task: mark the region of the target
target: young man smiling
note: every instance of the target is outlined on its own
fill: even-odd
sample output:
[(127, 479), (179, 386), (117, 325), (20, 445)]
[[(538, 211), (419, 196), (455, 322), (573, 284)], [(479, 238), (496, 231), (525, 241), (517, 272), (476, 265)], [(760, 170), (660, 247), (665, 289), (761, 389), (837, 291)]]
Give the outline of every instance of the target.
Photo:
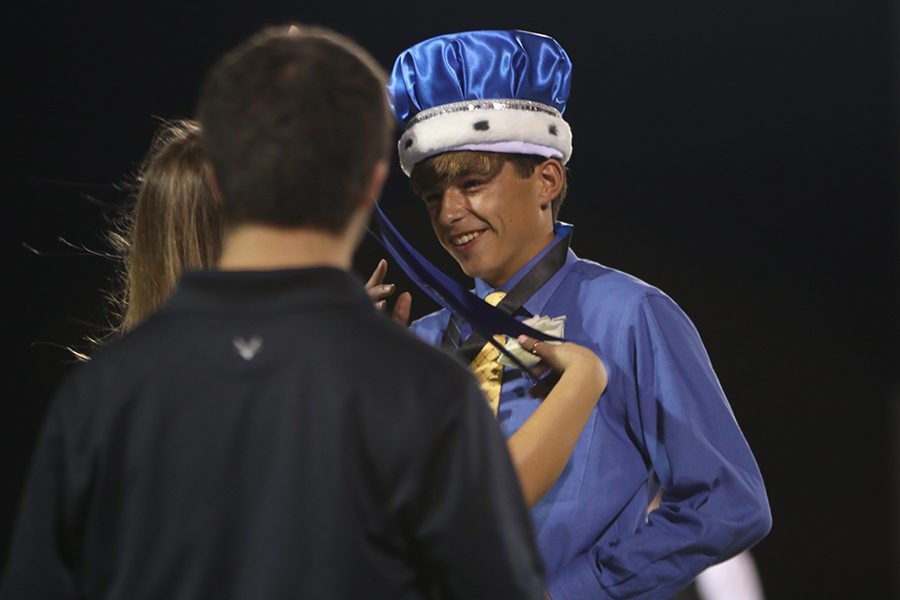
[(498, 288), (510, 279), (520, 268), (554, 239), (554, 221), (565, 182), (562, 164), (553, 159), (538, 161), (532, 157), (503, 154), (489, 154), (470, 152), (436, 156), (413, 171), (411, 183), (414, 191), (424, 199), (436, 238), (468, 276), (482, 278)]
[[(550, 37), (521, 31), (474, 31), (439, 36), (412, 46), (397, 57), (389, 85), (394, 115), (404, 130), (398, 143), (401, 165), (415, 192), (424, 199), (437, 240), (475, 282), (475, 293), (515, 317), (548, 316), (565, 325), (564, 338), (588, 347), (601, 356), (609, 374), (608, 384), (580, 433), (570, 459), (557, 481), (531, 510), (552, 598), (669, 598), (705, 568), (753, 545), (769, 532), (771, 518), (761, 474), (719, 384), (696, 329), (674, 301), (658, 289), (624, 273), (579, 258), (568, 248), (573, 227), (556, 219), (567, 189), (565, 165), (572, 153), (571, 129), (562, 117), (570, 88), (571, 64), (564, 50)], [(443, 309), (411, 324), (421, 338), (456, 354), (477, 373), (485, 371), (478, 359), (485, 341), (463, 319)], [(530, 426), (541, 402), (528, 393), (529, 384), (518, 369), (505, 367), (495, 409), (501, 429), (509, 437)], [(543, 447), (552, 452), (557, 437), (544, 435)], [(648, 510), (661, 489), (660, 507)]]

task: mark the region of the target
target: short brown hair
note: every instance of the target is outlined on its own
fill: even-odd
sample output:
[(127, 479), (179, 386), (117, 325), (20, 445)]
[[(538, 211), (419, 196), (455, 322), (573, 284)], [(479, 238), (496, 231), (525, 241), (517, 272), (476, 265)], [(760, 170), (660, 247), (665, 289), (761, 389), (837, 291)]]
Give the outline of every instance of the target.
[(301, 26), (289, 33), (287, 26), (263, 30), (224, 56), (211, 71), (202, 89), (198, 111), (211, 161), (222, 192), (226, 225), (252, 223), (291, 227), (304, 226), (336, 233), (343, 231), (360, 200), (375, 163), (389, 157), (393, 128), (385, 91), (386, 73), (363, 48), (336, 32), (325, 28)]
[[(511, 163), (516, 174), (523, 178), (530, 177), (537, 166), (547, 160), (542, 156), (505, 153), (460, 151), (443, 153), (430, 157), (415, 165), (410, 177), (410, 185), (415, 195), (421, 195), (424, 191), (434, 189), (443, 189), (467, 175), (478, 175), (491, 179), (498, 174), (506, 163)], [(567, 191), (567, 182), (564, 180), (562, 189), (557, 197), (552, 200), (551, 207), (553, 219), (557, 219)]]

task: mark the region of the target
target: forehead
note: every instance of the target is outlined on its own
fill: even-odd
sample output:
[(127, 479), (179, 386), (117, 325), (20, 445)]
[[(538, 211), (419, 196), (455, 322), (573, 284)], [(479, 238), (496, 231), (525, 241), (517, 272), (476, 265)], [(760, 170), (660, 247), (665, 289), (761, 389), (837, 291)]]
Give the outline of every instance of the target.
[(410, 179), (411, 186), (417, 194), (421, 191), (447, 187), (465, 177), (475, 175), (493, 178), (501, 171), (506, 161), (506, 157), (500, 154), (483, 152), (460, 151), (440, 154), (429, 158), (416, 165), (413, 170)]

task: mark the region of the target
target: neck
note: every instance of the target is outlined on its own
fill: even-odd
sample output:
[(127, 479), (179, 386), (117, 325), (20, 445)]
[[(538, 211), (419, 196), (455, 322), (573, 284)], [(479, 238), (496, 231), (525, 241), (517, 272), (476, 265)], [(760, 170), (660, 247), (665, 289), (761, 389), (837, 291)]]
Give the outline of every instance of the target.
[(531, 246), (529, 251), (522, 252), (520, 260), (515, 263), (509, 270), (500, 274), (490, 277), (485, 277), (484, 280), (494, 288), (499, 288), (505, 285), (519, 274), (521, 270), (543, 253), (550, 247), (556, 238), (555, 232), (552, 229), (549, 234), (536, 238)]
[(223, 270), (271, 270), (316, 267), (324, 266), (350, 270), (355, 246), (349, 236), (305, 228), (283, 228), (264, 225), (241, 225), (227, 232), (223, 244), (222, 254), (218, 267)]

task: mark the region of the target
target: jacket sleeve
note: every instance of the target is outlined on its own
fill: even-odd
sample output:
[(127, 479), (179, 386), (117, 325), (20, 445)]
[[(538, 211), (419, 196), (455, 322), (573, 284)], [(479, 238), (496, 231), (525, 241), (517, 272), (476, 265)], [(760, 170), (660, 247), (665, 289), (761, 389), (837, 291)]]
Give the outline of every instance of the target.
[(57, 599), (73, 599), (77, 597), (74, 587), (72, 565), (73, 557), (70, 533), (64, 523), (64, 501), (62, 435), (61, 421), (58, 409), (62, 398), (56, 397), (43, 426), (23, 491), (9, 548), (7, 562), (0, 588), (0, 600)]
[(554, 600), (569, 598), (621, 598), (644, 599), (667, 598), (690, 583), (707, 566), (726, 559), (758, 542), (771, 529), (771, 515), (760, 471), (721, 388), (696, 329), (679, 307), (665, 295), (649, 294), (639, 300), (624, 323), (618, 353), (622, 365), (631, 365), (636, 405), (629, 408), (631, 424), (664, 491), (659, 509), (650, 513), (645, 523), (611, 541), (592, 547), (550, 582), (550, 592)]
[(456, 408), (431, 444), (420, 469), (423, 479), (414, 511), (413, 526), (417, 550), (440, 589), (439, 597), (457, 599), (488, 599), (507, 598), (543, 600), (545, 592), (543, 569), (534, 539), (531, 523), (502, 434), (475, 383), (460, 368), (459, 375), (465, 385), (453, 386), (456, 393), (446, 400)]

